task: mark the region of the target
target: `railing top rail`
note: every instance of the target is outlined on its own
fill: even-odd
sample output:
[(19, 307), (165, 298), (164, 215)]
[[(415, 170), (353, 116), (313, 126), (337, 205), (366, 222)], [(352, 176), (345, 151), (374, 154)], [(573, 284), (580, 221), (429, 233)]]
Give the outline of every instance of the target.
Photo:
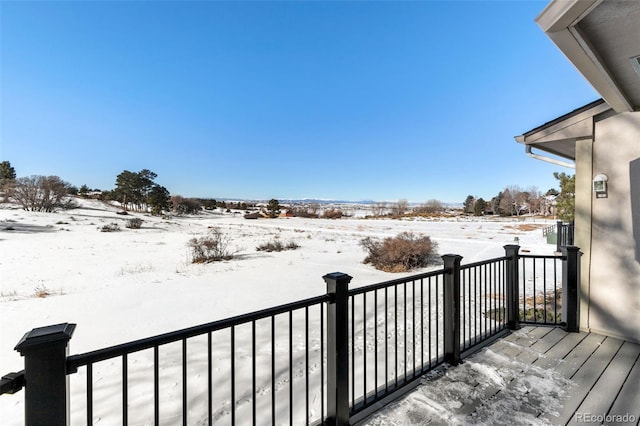
[(551, 259), (566, 260), (566, 256), (560, 255), (527, 255), (519, 254), (520, 259), (521, 258), (534, 259)]
[(78, 367), (132, 353), (189, 338), (262, 319), (329, 301), (331, 300), (331, 295), (323, 295), (273, 307), (212, 322), (154, 336), (81, 354), (73, 355), (67, 358), (67, 367), (70, 372), (75, 372)]
[(11, 373), (7, 374), (0, 379), (0, 395), (5, 394), (13, 394), (19, 391), (24, 387), (25, 381), (25, 374), (24, 369), (16, 373)]
[(444, 275), (446, 271), (444, 268), (419, 274), (373, 284), (349, 290), (348, 294), (351, 296), (368, 292), (412, 281), (433, 277), (440, 275)]
[(491, 259), (476, 262), (472, 263), (464, 264), (461, 265), (461, 269), (468, 269), (493, 263), (497, 263), (497, 262), (509, 260), (511, 258), (508, 256), (501, 256), (503, 257), (499, 257)]

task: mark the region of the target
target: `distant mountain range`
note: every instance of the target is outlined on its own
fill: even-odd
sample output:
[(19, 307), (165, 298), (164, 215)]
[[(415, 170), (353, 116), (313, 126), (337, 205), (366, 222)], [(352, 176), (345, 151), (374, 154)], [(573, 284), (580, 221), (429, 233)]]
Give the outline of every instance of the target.
[[(389, 206), (395, 203), (397, 201), (385, 201), (363, 200), (313, 199), (315, 198), (305, 198), (303, 199), (277, 199), (282, 204), (288, 204), (292, 205), (301, 204), (309, 204), (316, 203), (322, 205), (334, 205), (338, 204), (343, 205), (372, 205), (384, 202)], [(236, 202), (263, 202), (267, 204), (268, 200), (253, 200), (245, 199), (227, 198), (221, 197), (223, 198), (214, 198), (220, 200)], [(456, 202), (442, 202), (442, 204), (448, 207), (462, 207), (464, 203)], [(422, 202), (410, 202), (409, 206), (418, 206), (424, 203)]]

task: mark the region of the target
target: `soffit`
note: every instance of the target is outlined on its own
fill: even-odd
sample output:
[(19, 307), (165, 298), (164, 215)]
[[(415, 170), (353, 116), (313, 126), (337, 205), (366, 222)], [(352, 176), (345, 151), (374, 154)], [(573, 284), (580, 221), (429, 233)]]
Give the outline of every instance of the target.
[(618, 0), (553, 0), (535, 20), (538, 24), (611, 107), (617, 112), (640, 111), (640, 75), (635, 72), (631, 62), (632, 58), (640, 56), (640, 5), (638, 1)]

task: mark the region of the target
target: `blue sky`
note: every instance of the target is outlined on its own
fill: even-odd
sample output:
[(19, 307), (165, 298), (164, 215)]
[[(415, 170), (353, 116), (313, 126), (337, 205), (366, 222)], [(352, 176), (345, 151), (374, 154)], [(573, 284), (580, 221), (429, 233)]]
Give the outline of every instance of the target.
[(156, 182), (183, 196), (260, 199), (314, 198), (360, 200), (393, 200), (462, 202), (468, 194), (489, 199), (508, 185), (535, 186), (544, 191), (557, 185), (553, 171), (573, 171), (530, 159), (513, 137), (598, 98), (596, 93), (533, 22), (547, 1), (376, 1), (231, 1), (100, 1), (0, 1), (0, 159), (10, 161), (19, 175), (56, 175), (73, 184), (111, 190), (120, 171), (149, 169), (158, 174)]

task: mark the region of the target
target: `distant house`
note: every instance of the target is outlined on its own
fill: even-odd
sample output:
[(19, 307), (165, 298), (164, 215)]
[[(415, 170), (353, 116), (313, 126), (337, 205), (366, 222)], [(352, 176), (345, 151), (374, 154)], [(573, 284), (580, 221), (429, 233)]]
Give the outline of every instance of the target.
[(556, 203), (557, 195), (546, 195), (542, 198), (542, 202), (540, 207), (542, 216), (551, 216), (556, 217)]
[(525, 145), (527, 153), (533, 157), (557, 163), (574, 164), (576, 177), (576, 195), (575, 244), (583, 251), (581, 272), (580, 301), (581, 328), (640, 343), (640, 4), (636, 1), (608, 0), (552, 0), (536, 19), (537, 23), (578, 70), (592, 85), (602, 98), (516, 137), (517, 141)]

